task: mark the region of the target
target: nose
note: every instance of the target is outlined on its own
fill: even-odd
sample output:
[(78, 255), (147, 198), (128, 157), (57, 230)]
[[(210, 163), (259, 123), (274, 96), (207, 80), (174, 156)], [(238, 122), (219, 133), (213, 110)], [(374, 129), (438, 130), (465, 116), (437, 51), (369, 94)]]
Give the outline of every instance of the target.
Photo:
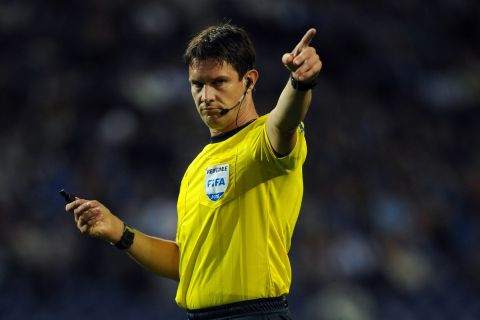
[(212, 87), (210, 89), (208, 85), (204, 85), (202, 89), (201, 98), (202, 101), (205, 102), (209, 102), (213, 101)]

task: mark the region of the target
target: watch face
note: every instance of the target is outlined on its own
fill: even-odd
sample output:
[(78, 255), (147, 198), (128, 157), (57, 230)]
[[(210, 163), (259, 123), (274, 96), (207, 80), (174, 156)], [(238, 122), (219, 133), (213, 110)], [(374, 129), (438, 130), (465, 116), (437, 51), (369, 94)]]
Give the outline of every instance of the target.
[(115, 245), (118, 248), (122, 250), (125, 250), (129, 248), (133, 243), (134, 238), (135, 234), (132, 229), (128, 226), (125, 226), (125, 228), (121, 238)]

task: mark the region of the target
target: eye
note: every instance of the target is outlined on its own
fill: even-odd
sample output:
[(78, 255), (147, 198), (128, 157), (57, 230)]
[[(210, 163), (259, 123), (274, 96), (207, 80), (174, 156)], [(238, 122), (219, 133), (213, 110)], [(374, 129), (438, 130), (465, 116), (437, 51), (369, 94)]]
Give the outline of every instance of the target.
[(191, 86), (194, 90), (198, 91), (202, 89), (203, 85), (202, 83), (195, 81), (191, 81)]
[(223, 79), (217, 79), (213, 81), (212, 84), (213, 86), (218, 87), (223, 85), (226, 81)]

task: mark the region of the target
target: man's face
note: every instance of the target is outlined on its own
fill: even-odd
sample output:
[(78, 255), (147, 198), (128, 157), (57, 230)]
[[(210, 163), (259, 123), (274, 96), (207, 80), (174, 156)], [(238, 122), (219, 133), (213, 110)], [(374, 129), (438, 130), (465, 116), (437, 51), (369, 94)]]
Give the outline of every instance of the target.
[(238, 103), (245, 89), (245, 85), (232, 65), (226, 62), (221, 63), (211, 60), (204, 61), (194, 61), (189, 68), (189, 80), (191, 87), (191, 93), (201, 118), (204, 122), (211, 130), (211, 132), (225, 132), (234, 128), (238, 110), (233, 110), (222, 115), (222, 109), (231, 108)]

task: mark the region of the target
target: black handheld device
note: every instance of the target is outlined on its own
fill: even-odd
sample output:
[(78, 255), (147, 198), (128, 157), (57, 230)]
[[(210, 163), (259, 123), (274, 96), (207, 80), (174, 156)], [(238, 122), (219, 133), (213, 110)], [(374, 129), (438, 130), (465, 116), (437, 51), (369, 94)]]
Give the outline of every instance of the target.
[(75, 197), (74, 195), (67, 192), (63, 189), (62, 188), (59, 192), (60, 194), (65, 200), (67, 204), (71, 202), (75, 201)]

